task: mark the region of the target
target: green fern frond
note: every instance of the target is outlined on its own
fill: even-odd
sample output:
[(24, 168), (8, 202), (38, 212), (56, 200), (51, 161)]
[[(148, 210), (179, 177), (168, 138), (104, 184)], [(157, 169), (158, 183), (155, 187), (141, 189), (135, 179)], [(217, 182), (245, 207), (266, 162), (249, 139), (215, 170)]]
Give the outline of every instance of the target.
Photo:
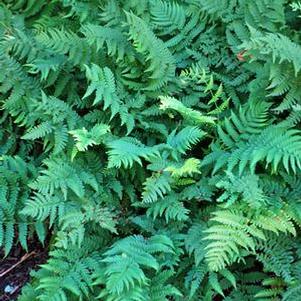
[(226, 178), (220, 181), (215, 185), (219, 188), (223, 188), (225, 190), (221, 196), (216, 201), (222, 202), (226, 201), (225, 207), (229, 207), (241, 198), (245, 202), (246, 202), (252, 207), (259, 207), (263, 205), (267, 204), (268, 200), (267, 196), (265, 196), (263, 190), (259, 185), (259, 180), (258, 176), (254, 175), (246, 175), (242, 177), (237, 177), (231, 173), (226, 173)]
[(177, 133), (177, 130), (172, 131), (168, 137), (167, 140), (167, 145), (170, 146), (174, 153), (176, 151), (180, 153), (184, 153), (188, 150), (191, 149), (192, 145), (195, 144), (200, 141), (200, 139), (204, 137), (205, 136), (205, 132), (201, 131), (200, 129), (196, 127), (192, 127), (188, 126), (183, 129)]
[(106, 265), (106, 269), (105, 274), (107, 278), (106, 282), (106, 286), (109, 291), (114, 294), (120, 294), (125, 291), (127, 291), (138, 282), (141, 285), (146, 285), (149, 280), (145, 274), (142, 267), (158, 270), (159, 268), (159, 264), (157, 260), (154, 256), (157, 253), (172, 253), (173, 244), (166, 236), (153, 236), (147, 240), (141, 236), (130, 236), (115, 243), (105, 254), (103, 261)]
[(45, 48), (50, 50), (57, 54), (68, 55), (71, 62), (72, 62), (76, 65), (79, 64), (83, 65), (89, 63), (91, 58), (94, 54), (89, 44), (84, 39), (79, 37), (73, 32), (69, 30), (59, 29), (55, 28), (51, 28), (45, 32), (41, 32), (35, 37), (37, 42), (45, 47)]
[(116, 87), (114, 75), (110, 69), (106, 67), (102, 69), (98, 65), (93, 64), (91, 68), (86, 65), (86, 75), (87, 79), (91, 82), (87, 89), (87, 90), (83, 98), (90, 96), (95, 90), (95, 98), (93, 102), (93, 106), (103, 101), (104, 105), (104, 110), (110, 107), (112, 113), (111, 118), (113, 118), (119, 110), (120, 104), (121, 106), (121, 101), (118, 96), (116, 89)]
[(195, 173), (200, 173), (200, 162), (198, 159), (192, 158), (188, 158), (190, 159), (185, 160), (183, 165), (175, 165), (167, 166), (165, 169), (165, 171), (167, 171), (171, 173), (172, 177), (177, 178), (185, 176), (191, 176)]
[(105, 44), (109, 55), (113, 56), (117, 56), (117, 59), (121, 60), (126, 56), (133, 57), (134, 55), (133, 50), (125, 35), (119, 30), (115, 28), (106, 27), (92, 24), (86, 24), (82, 26), (81, 31), (86, 38), (90, 45), (95, 45), (97, 50), (100, 50)]
[(175, 71), (175, 64), (174, 59), (168, 48), (166, 46), (163, 41), (156, 37), (152, 31), (142, 19), (138, 17), (133, 14), (127, 13), (127, 23), (129, 26), (129, 36), (132, 41), (135, 48), (138, 53), (145, 55), (147, 64), (144, 72), (147, 74), (147, 81), (144, 89), (151, 91), (157, 90), (169, 82), (174, 75)]
[(153, 203), (152, 202), (150, 206), (147, 210), (147, 216), (151, 216), (155, 219), (159, 216), (164, 216), (167, 223), (171, 220), (182, 221), (187, 220), (188, 216), (189, 210), (184, 207), (183, 203), (177, 200), (177, 195), (172, 194), (165, 197)]
[(53, 131), (53, 127), (51, 123), (47, 121), (44, 122), (32, 128), (29, 132), (22, 136), (23, 139), (35, 140), (40, 138), (45, 137), (45, 136)]
[(250, 42), (246, 42), (241, 45), (241, 48), (260, 52), (258, 53), (265, 56), (269, 54), (272, 58), (273, 63), (278, 59), (280, 64), (286, 61), (292, 64), (294, 68), (296, 76), (301, 68), (301, 61), (298, 54), (301, 50), (300, 46), (292, 41), (287, 37), (279, 33), (269, 33), (263, 34), (257, 31), (253, 28), (249, 27), (251, 35)]
[(151, 8), (152, 22), (157, 26), (160, 28), (166, 28), (166, 31), (164, 31), (164, 34), (169, 33), (175, 29), (182, 29), (185, 23), (185, 12), (182, 6), (178, 4), (175, 2), (170, 3), (164, 2), (160, 0), (154, 0), (152, 1), (151, 2)]
[(208, 271), (206, 265), (202, 265), (200, 266), (191, 268), (193, 269), (189, 271), (185, 278), (185, 286), (188, 290), (189, 288), (189, 299), (193, 299), (192, 298), (196, 293), (199, 288), (201, 283)]
[(85, 151), (87, 150), (89, 146), (97, 145), (101, 143), (102, 141), (103, 136), (109, 132), (110, 131), (110, 127), (108, 125), (104, 124), (97, 124), (89, 131), (85, 129), (86, 128), (74, 130), (69, 132), (74, 138), (76, 141), (75, 147), (80, 151)]
[[(95, 273), (101, 271), (100, 257), (99, 256), (97, 250), (91, 241), (87, 240), (84, 248), (72, 248), (65, 252), (58, 250), (50, 251), (50, 257), (46, 263), (41, 265), (41, 269), (35, 273), (35, 277), (38, 282), (36, 289), (37, 294), (39, 299), (44, 301), (49, 300), (64, 300), (76, 298), (86, 298), (92, 290), (90, 290), (95, 279)], [(86, 251), (89, 249), (90, 247), (90, 251)]]
[(155, 202), (169, 192), (171, 189), (170, 183), (171, 181), (169, 174), (165, 173), (154, 173), (151, 177), (147, 178), (143, 185), (144, 187), (142, 194), (142, 201), (145, 203), (151, 203)]
[(159, 155), (158, 151), (156, 147), (149, 147), (144, 145), (136, 139), (128, 137), (118, 139), (108, 143), (107, 146), (111, 149), (108, 151), (109, 159), (108, 168), (116, 167), (118, 168), (122, 166), (126, 168), (132, 167), (135, 161), (142, 166), (141, 158), (147, 159), (153, 156), (157, 156)]
[(85, 185), (89, 185), (91, 187), (96, 191), (98, 190), (98, 185), (95, 176), (87, 172), (79, 172), (76, 166), (73, 166), (64, 160), (62, 159), (56, 159), (51, 160), (45, 160), (44, 163), (46, 165), (47, 169), (42, 170), (41, 173), (36, 180), (32, 183), (30, 185), (31, 188), (43, 194), (48, 194), (52, 195), (58, 188), (61, 193), (64, 199), (67, 199), (68, 190), (71, 191), (80, 198), (84, 196), (85, 192)]
[(63, 217), (67, 210), (67, 204), (60, 199), (59, 196), (55, 195), (43, 194), (37, 193), (25, 202), (25, 206), (21, 213), (32, 217), (40, 221), (44, 221), (45, 219), (49, 217), (49, 226), (52, 226), (56, 218), (60, 221)]
[(194, 255), (194, 260), (197, 267), (203, 260), (205, 256), (205, 250), (206, 244), (203, 239), (204, 235), (204, 232), (203, 232), (206, 228), (205, 224), (197, 223), (192, 225), (189, 229), (185, 238), (185, 247), (189, 255)]
[(206, 259), (211, 270), (215, 271), (219, 270), (243, 257), (242, 249), (246, 249), (248, 255), (249, 254), (255, 253), (256, 245), (255, 237), (266, 241), (266, 236), (262, 230), (274, 232), (278, 234), (278, 232), (296, 234), (294, 225), (290, 219), (285, 213), (280, 211), (277, 215), (271, 211), (263, 212), (257, 215), (256, 220), (253, 220), (243, 215), (243, 212), (227, 210), (214, 212), (214, 217), (210, 220), (218, 223), (213, 225), (204, 231), (206, 233), (210, 233), (203, 239), (211, 241), (206, 247)]
[(160, 107), (161, 110), (165, 110), (170, 109), (180, 113), (188, 124), (197, 125), (210, 124), (214, 124), (215, 122), (215, 118), (210, 116), (205, 116), (200, 112), (187, 107), (179, 101), (177, 99), (170, 97), (162, 97), (164, 96), (160, 97), (161, 102)]

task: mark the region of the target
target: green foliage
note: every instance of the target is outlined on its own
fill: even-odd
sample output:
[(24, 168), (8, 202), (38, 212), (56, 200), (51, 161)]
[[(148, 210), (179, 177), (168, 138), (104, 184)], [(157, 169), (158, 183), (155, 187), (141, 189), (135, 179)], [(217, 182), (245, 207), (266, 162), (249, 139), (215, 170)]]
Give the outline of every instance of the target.
[(173, 246), (172, 241), (165, 236), (160, 235), (156, 235), (147, 240), (141, 236), (131, 236), (117, 242), (104, 254), (105, 257), (103, 261), (106, 265), (105, 272), (104, 272), (107, 277), (106, 283), (104, 283), (109, 294), (115, 294), (120, 295), (125, 291), (131, 290), (136, 285), (141, 285), (139, 286), (147, 285), (148, 279), (142, 268), (143, 267), (156, 270), (157, 272), (160, 266), (153, 254), (160, 253), (169, 253), (173, 252), (172, 248)]
[(151, 156), (158, 154), (156, 148), (149, 147), (144, 145), (138, 140), (134, 138), (128, 137), (123, 138), (114, 140), (108, 143), (108, 147), (111, 149), (108, 152), (109, 159), (108, 168), (117, 167), (121, 167), (122, 165), (126, 168), (133, 166), (134, 162), (136, 162), (141, 165), (142, 165), (141, 157), (147, 159)]
[(21, 214), (21, 210), (24, 206), (26, 200), (30, 192), (27, 186), (30, 179), (34, 174), (34, 170), (31, 171), (32, 166), (28, 165), (19, 157), (3, 156), (0, 164), (0, 176), (1, 186), (0, 195), (1, 199), (0, 210), (1, 221), (0, 224), (0, 243), (4, 250), (5, 256), (9, 254), (13, 245), (14, 241), (19, 241), (23, 248), (27, 250), (27, 242), (29, 229), (34, 230), (36, 229), (32, 225), (30, 220)]
[(82, 297), (88, 297), (91, 292), (91, 287), (93, 282), (96, 278), (94, 273), (101, 270), (100, 258), (97, 251), (97, 245), (90, 240), (86, 240), (83, 248), (70, 248), (62, 252), (61, 250), (54, 250), (50, 252), (51, 257), (47, 263), (41, 265), (41, 269), (37, 272), (34, 272), (34, 277), (39, 280), (39, 285), (35, 288), (36, 292), (35, 293), (38, 299), (43, 300), (70, 300)]
[[(127, 23), (129, 26), (129, 37), (132, 42), (134, 47), (138, 53), (144, 56), (145, 65), (143, 71), (146, 77), (144, 85), (140, 88), (148, 90), (157, 90), (173, 78), (175, 71), (175, 63), (172, 55), (167, 47), (162, 40), (155, 36), (155, 35), (144, 21), (144, 20), (130, 13), (126, 13)], [(132, 78), (134, 74), (129, 74), (128, 77)]]
[(89, 146), (98, 145), (102, 142), (103, 138), (103, 136), (109, 132), (110, 131), (110, 127), (108, 125), (104, 124), (97, 124), (89, 131), (88, 132), (85, 128), (74, 130), (69, 132), (74, 138), (76, 142), (75, 147), (75, 152), (80, 151), (85, 151), (87, 150)]
[(262, 35), (260, 32), (256, 32), (253, 28), (250, 29), (251, 33), (250, 42), (243, 43), (241, 46), (242, 49), (249, 49), (253, 51), (257, 51), (260, 53), (255, 55), (258, 60), (260, 58), (259, 54), (264, 55), (268, 55), (272, 57), (273, 63), (278, 59), (280, 64), (284, 62), (288, 62), (292, 64), (294, 68), (296, 74), (300, 71), (301, 65), (300, 58), (298, 54), (301, 50), (300, 45), (297, 44), (291, 41), (288, 37), (278, 33), (267, 33), (266, 35)]
[(109, 107), (111, 107), (112, 117), (119, 111), (120, 101), (117, 94), (116, 89), (115, 83), (114, 76), (111, 70), (106, 67), (102, 69), (98, 66), (94, 64), (91, 68), (86, 67), (86, 78), (92, 83), (88, 87), (86, 92), (83, 98), (90, 96), (95, 90), (95, 98), (92, 105), (95, 105), (102, 101), (105, 103), (103, 107), (105, 111)]
[(31, 280), (19, 297), (19, 301), (71, 301), (75, 300), (134, 301), (214, 301), (299, 300), (301, 289), (301, 244), (300, 237), (301, 215), (301, 109), (300, 2), (284, 0), (128, 0), (48, 0), (4, 0), (0, 6), (0, 102), (0, 245), (6, 257), (17, 243), (28, 250), (28, 241), (40, 240), (49, 250), (49, 257), (32, 276)]
[(266, 240), (265, 231), (270, 231), (278, 234), (282, 232), (286, 234), (292, 233), (291, 234), (296, 235), (296, 230), (290, 217), (285, 212), (281, 211), (275, 213), (270, 211), (264, 212), (260, 212), (256, 211), (256, 220), (252, 215), (252, 210), (247, 211), (247, 217), (242, 214), (242, 209), (239, 205), (230, 210), (223, 210), (214, 212), (214, 217), (210, 219), (214, 224), (204, 231), (208, 235), (203, 239), (212, 241), (206, 246), (207, 251), (206, 256), (208, 263), (209, 269), (214, 270), (218, 270), (224, 268), (226, 264), (229, 264), (241, 259), (244, 256), (255, 253), (256, 249), (256, 243), (255, 238)]

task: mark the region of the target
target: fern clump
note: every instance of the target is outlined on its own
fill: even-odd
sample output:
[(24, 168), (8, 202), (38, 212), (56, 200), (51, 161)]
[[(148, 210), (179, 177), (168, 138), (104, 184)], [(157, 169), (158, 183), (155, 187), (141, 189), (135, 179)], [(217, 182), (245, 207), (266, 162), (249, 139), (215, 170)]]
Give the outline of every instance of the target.
[(301, 89), (300, 2), (284, 0), (184, 0), (105, 0), (101, 1), (41, 0), (5, 0), (0, 5), (0, 104), (0, 245), (6, 257), (18, 243), (27, 252), (29, 240), (48, 244), (49, 258), (32, 275), (19, 297), (19, 301), (64, 301), (83, 300), (126, 301), (156, 301), (273, 300), (298, 301), (301, 293), (301, 245), (300, 236), (301, 214)]

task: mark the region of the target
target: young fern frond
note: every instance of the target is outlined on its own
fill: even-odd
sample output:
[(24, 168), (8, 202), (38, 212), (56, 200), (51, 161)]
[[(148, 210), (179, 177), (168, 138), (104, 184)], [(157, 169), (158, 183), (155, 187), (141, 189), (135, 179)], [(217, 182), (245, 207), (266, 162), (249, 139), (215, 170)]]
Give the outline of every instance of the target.
[(161, 102), (160, 107), (161, 110), (173, 110), (180, 113), (183, 116), (184, 120), (193, 125), (199, 125), (214, 124), (215, 118), (210, 116), (205, 116), (200, 112), (187, 107), (179, 101), (177, 99), (170, 97), (162, 97), (164, 96), (160, 97)]
[(103, 136), (109, 132), (110, 131), (110, 127), (108, 125), (104, 124), (96, 124), (92, 129), (88, 131), (88, 130), (84, 128), (75, 130), (69, 132), (74, 138), (76, 142), (75, 147), (76, 147), (78, 151), (85, 151), (87, 150), (89, 146), (97, 145), (101, 143), (103, 140)]
[(185, 176), (191, 176), (196, 173), (200, 173), (200, 162), (198, 159), (192, 158), (188, 158), (190, 159), (185, 160), (183, 164), (177, 164), (171, 165), (166, 167), (165, 170), (166, 171), (170, 172), (172, 177), (177, 178)]

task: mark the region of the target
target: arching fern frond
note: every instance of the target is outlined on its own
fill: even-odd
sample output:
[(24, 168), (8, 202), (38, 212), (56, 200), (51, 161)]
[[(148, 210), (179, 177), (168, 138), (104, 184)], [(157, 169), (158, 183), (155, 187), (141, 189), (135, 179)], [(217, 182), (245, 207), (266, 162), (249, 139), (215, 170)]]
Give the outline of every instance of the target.
[(172, 180), (169, 175), (168, 173), (154, 173), (151, 177), (147, 178), (143, 185), (144, 187), (142, 194), (142, 201), (146, 203), (150, 203), (155, 202), (159, 199), (164, 197), (163, 196), (171, 190), (171, 185)]
[(296, 235), (296, 230), (289, 216), (281, 210), (276, 214), (272, 211), (263, 211), (256, 214), (257, 218), (254, 220), (251, 216), (252, 211), (248, 214), (244, 214), (242, 206), (235, 209), (223, 210), (215, 212), (214, 217), (210, 219), (215, 223), (203, 232), (207, 233), (207, 235), (204, 239), (210, 241), (206, 248), (206, 255), (205, 255), (209, 268), (214, 271), (219, 270), (232, 263), (242, 259), (246, 255), (255, 253), (256, 247), (256, 239), (266, 240), (267, 238), (264, 231), (270, 231), (277, 234), (282, 233), (288, 233)]
[(152, 22), (161, 29), (164, 28), (163, 34), (169, 33), (176, 29), (182, 29), (185, 23), (185, 11), (182, 6), (174, 2), (164, 2), (160, 0), (151, 0), (151, 8)]
[(156, 258), (156, 254), (160, 254), (165, 255), (173, 252), (173, 244), (166, 236), (160, 235), (156, 235), (146, 239), (141, 236), (130, 236), (116, 242), (105, 254), (103, 261), (106, 265), (105, 275), (106, 279), (105, 286), (106, 284), (106, 289), (114, 295), (120, 295), (129, 291), (134, 287), (135, 283), (139, 283), (142, 287), (148, 283), (148, 278), (143, 269), (150, 269), (158, 271), (160, 266), (158, 261)]
[(133, 50), (131, 44), (128, 42), (126, 37), (120, 30), (113, 28), (96, 25), (91, 24), (87, 24), (82, 26), (81, 32), (83, 33), (87, 40), (90, 45), (95, 45), (97, 50), (100, 50), (105, 44), (108, 50), (108, 54), (112, 56), (116, 56), (120, 60), (124, 58), (125, 56), (132, 57), (134, 56)]
[(180, 113), (188, 124), (197, 125), (215, 124), (215, 118), (210, 116), (206, 116), (200, 112), (196, 110), (189, 108), (188, 108), (182, 103), (176, 99), (172, 97), (162, 97), (164, 96), (160, 97), (161, 102), (160, 107), (161, 110), (172, 110)]
[(48, 168), (41, 171), (41, 173), (36, 180), (32, 183), (30, 185), (31, 188), (43, 194), (52, 194), (58, 190), (66, 201), (68, 193), (72, 191), (75, 195), (79, 197), (83, 197), (85, 193), (85, 185), (88, 185), (96, 191), (98, 190), (98, 184), (95, 176), (88, 172), (87, 172), (75, 165), (72, 165), (67, 161), (63, 159), (49, 159), (44, 161), (44, 165)]
[(241, 45), (241, 48), (251, 50), (257, 52), (261, 55), (270, 55), (274, 62), (278, 59), (280, 63), (287, 61), (293, 65), (296, 75), (300, 71), (301, 67), (301, 60), (299, 55), (297, 54), (301, 52), (301, 47), (297, 44), (292, 41), (286, 36), (279, 33), (269, 33), (263, 34), (257, 31), (250, 27), (251, 37), (250, 42), (246, 42)]
[(108, 151), (109, 159), (108, 168), (117, 167), (121, 167), (122, 165), (126, 168), (131, 167), (135, 161), (136, 162), (141, 165), (142, 165), (141, 157), (147, 159), (150, 157), (159, 155), (158, 151), (156, 147), (150, 147), (146, 146), (136, 139), (128, 137), (118, 139), (108, 143), (107, 145), (110, 150)]
[(145, 67), (146, 81), (143, 89), (149, 90), (150, 91), (157, 90), (169, 82), (174, 75), (175, 71), (175, 64), (173, 56), (165, 45), (163, 41), (156, 37), (152, 31), (142, 19), (138, 17), (133, 14), (127, 13), (127, 22), (129, 26), (129, 36), (132, 41), (135, 48), (137, 52), (143, 54), (146, 58), (145, 63)]

